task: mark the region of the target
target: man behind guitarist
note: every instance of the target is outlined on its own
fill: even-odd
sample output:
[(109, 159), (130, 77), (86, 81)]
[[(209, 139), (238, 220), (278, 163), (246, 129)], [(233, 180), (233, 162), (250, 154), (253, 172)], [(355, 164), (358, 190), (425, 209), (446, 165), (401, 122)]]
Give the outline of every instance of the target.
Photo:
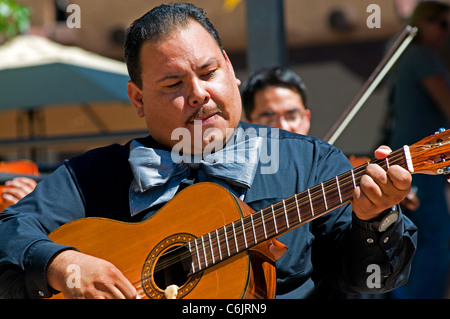
[[(155, 8), (133, 23), (128, 33), (125, 48), (125, 56), (131, 80), (128, 85), (128, 94), (138, 116), (146, 121), (151, 137), (137, 139), (123, 146), (116, 145), (94, 150), (68, 161), (38, 185), (33, 193), (0, 215), (0, 279), (14, 278), (13, 289), (1, 282), (2, 296), (42, 298), (61, 290), (66, 298), (136, 298), (136, 289), (114, 265), (104, 260), (81, 253), (76, 248), (55, 244), (47, 238), (48, 233), (69, 221), (89, 216), (97, 216), (130, 222), (140, 221), (149, 218), (177, 192), (190, 183), (213, 181), (223, 185), (257, 211), (349, 170), (353, 168), (340, 151), (317, 139), (240, 122), (241, 102), (238, 85), (231, 62), (222, 48), (217, 32), (201, 10), (189, 4), (174, 4)], [(411, 182), (411, 173), (394, 164), (386, 171), (377, 165), (369, 165), (359, 187), (355, 187), (352, 203), (278, 237), (290, 249), (277, 263), (277, 298), (337, 297), (350, 292), (384, 292), (405, 283), (415, 248), (416, 229), (408, 219), (400, 214), (383, 228), (378, 227), (379, 221), (409, 193)], [(262, 161), (233, 162), (220, 166), (216, 172), (206, 172), (207, 163), (186, 160), (226, 149), (242, 130), (256, 132), (256, 141), (264, 141), (252, 145), (261, 153), (272, 146), (278, 160), (276, 170), (262, 171)], [(80, 285), (68, 285), (68, 265), (80, 266), (82, 276)], [(370, 265), (380, 268), (379, 285), (368, 284)], [(168, 155), (175, 148), (189, 165), (177, 166)], [(383, 159), (391, 150), (381, 146), (374, 154)], [(192, 138), (180, 148), (179, 133)], [(178, 167), (190, 168), (182, 172), (176, 171)], [(212, 143), (217, 147), (211, 153)]]

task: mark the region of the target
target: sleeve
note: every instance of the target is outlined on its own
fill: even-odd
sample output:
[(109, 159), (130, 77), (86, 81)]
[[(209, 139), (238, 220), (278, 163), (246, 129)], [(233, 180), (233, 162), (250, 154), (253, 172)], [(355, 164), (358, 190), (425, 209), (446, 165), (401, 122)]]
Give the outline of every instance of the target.
[[(46, 282), (46, 269), (49, 262), (54, 255), (64, 250), (73, 248), (54, 243), (46, 236), (53, 230), (69, 221), (85, 217), (83, 204), (78, 191), (67, 168), (63, 165), (47, 178), (38, 184), (35, 190), (15, 205), (8, 207), (0, 216), (0, 276), (1, 296), (10, 296), (14, 294), (5, 287), (13, 287), (17, 290), (21, 286), (27, 291), (20, 294), (33, 298), (51, 297), (52, 293), (51, 289)], [(13, 272), (17, 275), (12, 276)]]
[(365, 293), (369, 294), (386, 292), (396, 288), (406, 283), (409, 275), (411, 261), (415, 251), (417, 242), (417, 229), (411, 221), (405, 216), (400, 213), (399, 218), (396, 223), (391, 226), (384, 232), (380, 232), (373, 230), (369, 226), (370, 223), (360, 220), (353, 214), (352, 223), (347, 235), (342, 244), (343, 256), (341, 260), (342, 278), (347, 278), (345, 282), (339, 283), (341, 290), (348, 292), (352, 292)]

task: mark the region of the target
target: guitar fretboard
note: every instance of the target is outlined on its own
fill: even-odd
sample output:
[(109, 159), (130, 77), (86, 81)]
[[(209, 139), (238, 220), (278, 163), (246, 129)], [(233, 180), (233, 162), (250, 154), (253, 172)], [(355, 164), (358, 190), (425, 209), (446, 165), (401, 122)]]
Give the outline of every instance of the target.
[[(191, 254), (192, 261), (190, 275), (204, 270), (228, 258), (267, 240), (280, 235), (294, 228), (307, 223), (320, 216), (350, 202), (355, 188), (359, 186), (360, 181), (365, 172), (367, 163), (281, 201), (233, 222), (195, 239), (186, 244)], [(386, 170), (392, 165), (399, 165), (409, 170), (409, 151), (406, 147), (391, 153), (385, 160), (374, 160), (369, 163), (376, 163)]]

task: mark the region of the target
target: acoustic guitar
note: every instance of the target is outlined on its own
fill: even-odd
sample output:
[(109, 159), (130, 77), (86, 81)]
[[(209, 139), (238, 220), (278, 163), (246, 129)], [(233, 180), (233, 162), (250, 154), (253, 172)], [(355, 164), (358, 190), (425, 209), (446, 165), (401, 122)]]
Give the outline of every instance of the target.
[[(80, 251), (112, 262), (136, 286), (140, 298), (163, 299), (166, 287), (174, 285), (179, 286), (177, 298), (273, 298), (275, 294), (275, 263), (288, 248), (277, 241), (276, 237), (350, 202), (354, 190), (365, 173), (367, 163), (261, 210), (255, 211), (224, 188), (214, 183), (198, 183), (184, 189), (151, 218), (139, 223), (125, 223), (102, 218), (86, 218), (69, 222), (48, 235), (54, 242), (75, 247)], [(412, 173), (437, 174), (449, 174), (450, 168), (445, 160), (450, 151), (449, 143), (450, 131), (441, 131), (416, 143), (393, 152), (386, 159), (370, 161), (386, 169), (393, 165), (399, 165)], [(56, 294), (55, 298), (61, 298), (63, 294)]]

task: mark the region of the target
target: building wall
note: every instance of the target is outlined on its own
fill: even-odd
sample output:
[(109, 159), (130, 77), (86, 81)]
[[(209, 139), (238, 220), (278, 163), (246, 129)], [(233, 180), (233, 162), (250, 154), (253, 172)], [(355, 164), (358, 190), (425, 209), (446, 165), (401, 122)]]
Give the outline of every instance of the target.
[[(293, 47), (368, 41), (394, 35), (401, 26), (394, 5), (394, 0), (284, 0), (286, 37), (288, 45)], [(142, 15), (151, 8), (160, 4), (161, 0), (129, 0), (125, 1), (115, 0), (80, 0), (62, 1), (62, 8), (70, 3), (79, 4), (81, 11), (81, 28), (68, 30), (64, 22), (59, 23), (59, 27), (55, 23), (55, 0), (19, 0), (19, 2), (30, 6), (33, 13), (32, 18), (34, 27), (42, 28), (44, 32), (62, 42), (67, 42), (69, 37), (73, 44), (109, 57), (122, 59), (122, 45), (113, 40), (114, 35), (119, 38), (133, 20)], [(192, 0), (191, 2), (204, 9), (221, 34), (225, 49), (232, 52), (240, 52), (245, 51), (247, 43), (246, 13), (246, 1), (242, 0), (231, 10), (227, 10), (224, 6), (225, 0)], [(330, 17), (333, 12), (342, 12), (347, 16), (350, 23), (354, 28), (349, 31), (335, 31), (330, 25)], [(381, 28), (371, 29), (367, 27), (366, 21), (370, 14), (366, 10), (369, 4), (379, 4), (381, 15)]]
[[(322, 139), (351, 102), (381, 60), (390, 40), (401, 31), (403, 23), (399, 17), (395, 3), (412, 3), (417, 0), (284, 0), (286, 36), (290, 54), (289, 65), (303, 77), (308, 87), (310, 106), (313, 113), (311, 134)], [(123, 56), (121, 44), (111, 40), (113, 31), (122, 30), (122, 34), (132, 21), (154, 6), (160, 4), (161, 0), (72, 0), (67, 3), (77, 3), (81, 9), (81, 29), (68, 29), (64, 20), (56, 24), (55, 0), (18, 0), (18, 2), (29, 5), (33, 11), (32, 21), (34, 33), (41, 33), (61, 42), (78, 46), (105, 56), (119, 59)], [(226, 10), (223, 6), (226, 0), (192, 0), (191, 2), (205, 9), (221, 35), (225, 48), (228, 52), (235, 67), (237, 76), (244, 82), (248, 76), (245, 53), (247, 43), (246, 18), (246, 0), (241, 0), (233, 10)], [(386, 88), (381, 85), (367, 101), (360, 112), (335, 144), (348, 154), (371, 155), (379, 140), (379, 133), (386, 105)], [(91, 120), (81, 113), (67, 117), (67, 113), (62, 112), (59, 121), (75, 131), (84, 132), (97, 130), (92, 124)], [(129, 118), (129, 126), (134, 129), (141, 127), (142, 123), (129, 108), (120, 107), (117, 112), (128, 116), (104, 119), (113, 129), (118, 118)], [(347, 31), (340, 31), (332, 28), (329, 23), (331, 14), (340, 11), (347, 15), (347, 20), (352, 28)], [(370, 14), (367, 10), (369, 4), (376, 4), (380, 6), (381, 28), (367, 28), (366, 21)], [(95, 109), (99, 116), (104, 116), (104, 108)], [(70, 144), (66, 146), (76, 152), (82, 152), (82, 148), (74, 149)], [(83, 145), (83, 149), (88, 148), (93, 145)]]

